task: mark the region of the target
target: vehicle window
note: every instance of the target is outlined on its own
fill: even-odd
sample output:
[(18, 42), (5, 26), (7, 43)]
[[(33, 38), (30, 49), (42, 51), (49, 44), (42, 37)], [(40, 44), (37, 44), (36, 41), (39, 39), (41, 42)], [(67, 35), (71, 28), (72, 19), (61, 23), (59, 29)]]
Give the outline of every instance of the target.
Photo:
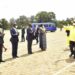
[(44, 27), (48, 27), (47, 23), (46, 25), (45, 23)]
[(51, 24), (49, 24), (49, 27), (51, 27)]
[(52, 26), (55, 26), (55, 24), (52, 24)]
[(36, 27), (35, 23), (34, 26), (35, 27)]

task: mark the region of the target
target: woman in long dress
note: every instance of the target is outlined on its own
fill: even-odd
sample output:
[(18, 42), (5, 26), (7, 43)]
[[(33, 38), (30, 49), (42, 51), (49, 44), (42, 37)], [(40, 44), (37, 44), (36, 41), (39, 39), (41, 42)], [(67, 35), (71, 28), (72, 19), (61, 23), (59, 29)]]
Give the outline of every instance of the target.
[(46, 50), (47, 46), (46, 41), (46, 29), (42, 26), (44, 25), (40, 25), (39, 30), (39, 39), (40, 47), (42, 51)]

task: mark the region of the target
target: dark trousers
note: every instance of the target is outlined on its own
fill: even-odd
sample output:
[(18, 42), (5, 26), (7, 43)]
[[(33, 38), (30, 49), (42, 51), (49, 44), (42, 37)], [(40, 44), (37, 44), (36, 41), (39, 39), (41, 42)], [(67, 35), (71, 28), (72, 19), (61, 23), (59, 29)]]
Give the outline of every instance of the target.
[(31, 54), (32, 52), (32, 40), (27, 40), (28, 42), (28, 46), (27, 44), (28, 50), (28, 54)]
[(18, 46), (18, 42), (12, 42), (12, 55), (13, 59), (15, 57), (17, 57), (17, 52)]
[(4, 45), (0, 44), (0, 61), (2, 61), (2, 46)]
[(25, 40), (25, 36), (23, 34), (21, 37), (21, 41), (24, 42)]
[(38, 43), (38, 35), (36, 38), (36, 43)]
[(71, 55), (74, 55), (75, 58), (75, 42), (74, 41), (70, 41), (70, 47)]

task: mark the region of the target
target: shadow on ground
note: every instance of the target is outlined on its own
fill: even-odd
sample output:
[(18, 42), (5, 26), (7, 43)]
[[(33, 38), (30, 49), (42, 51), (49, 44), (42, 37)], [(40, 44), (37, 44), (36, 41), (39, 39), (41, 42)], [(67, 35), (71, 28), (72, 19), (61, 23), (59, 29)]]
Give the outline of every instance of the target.
[[(39, 50), (32, 53), (32, 54), (24, 54), (18, 57), (18, 58), (21, 58), (21, 57), (26, 57), (36, 53), (39, 53), (44, 51)], [(14, 60), (14, 58), (9, 58), (4, 60), (6, 62), (6, 61), (11, 61)], [(16, 58), (15, 59), (16, 59)]]

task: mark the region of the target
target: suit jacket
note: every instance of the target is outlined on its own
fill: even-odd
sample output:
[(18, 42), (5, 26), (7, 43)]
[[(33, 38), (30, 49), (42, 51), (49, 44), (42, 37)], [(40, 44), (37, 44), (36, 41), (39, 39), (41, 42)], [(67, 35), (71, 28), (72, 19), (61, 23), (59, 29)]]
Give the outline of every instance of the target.
[(18, 42), (19, 41), (18, 36), (19, 35), (16, 29), (16, 28), (13, 27), (13, 29), (12, 27), (10, 31), (11, 35), (10, 41), (13, 42)]
[(27, 31), (27, 38), (25, 39), (29, 40), (33, 40), (34, 36), (33, 31), (31, 28), (28, 28)]

